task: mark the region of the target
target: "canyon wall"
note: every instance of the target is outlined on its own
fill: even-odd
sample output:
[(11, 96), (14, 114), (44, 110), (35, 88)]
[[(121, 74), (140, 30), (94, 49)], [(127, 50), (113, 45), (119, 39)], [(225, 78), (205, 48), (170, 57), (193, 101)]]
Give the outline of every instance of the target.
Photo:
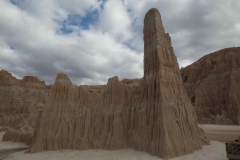
[(228, 48), (206, 55), (197, 61), (190, 65), (186, 67), (181, 69), (181, 74), (184, 85), (187, 91), (192, 104), (194, 107), (197, 114), (199, 123), (208, 123), (228, 125), (233, 125), (231, 124), (240, 125), (240, 60), (240, 47), (234, 47), (232, 48)]
[(176, 57), (172, 48), (170, 36), (165, 33), (160, 14), (157, 9), (150, 9), (146, 15), (144, 21), (144, 79), (126, 80), (119, 81), (117, 76), (110, 78), (105, 86), (75, 86), (66, 75), (62, 73), (58, 74), (56, 78), (53, 86), (51, 86), (50, 96), (42, 112), (38, 117), (36, 125), (36, 131), (33, 138), (33, 143), (30, 148), (30, 153), (46, 150), (73, 149), (91, 149), (91, 148), (112, 150), (130, 147), (140, 151), (144, 151), (162, 158), (170, 158), (190, 153), (209, 143), (204, 134), (203, 130), (198, 127), (196, 115), (189, 99), (183, 85)]
[(40, 112), (43, 108), (47, 100), (49, 93), (50, 87), (46, 85), (43, 81), (40, 81), (37, 77), (29, 76), (24, 77), (22, 80), (17, 79), (6, 71), (2, 70), (0, 72), (0, 94), (1, 92), (0, 101), (0, 126), (7, 129), (8, 128), (7, 134), (4, 135), (3, 140), (22, 141), (26, 141), (26, 135), (33, 135), (37, 117)]

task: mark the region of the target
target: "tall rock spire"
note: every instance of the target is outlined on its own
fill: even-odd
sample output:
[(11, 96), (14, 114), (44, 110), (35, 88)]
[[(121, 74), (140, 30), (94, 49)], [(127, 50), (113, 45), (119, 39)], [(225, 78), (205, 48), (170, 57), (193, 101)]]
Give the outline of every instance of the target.
[(142, 116), (138, 116), (137, 119), (142, 122), (138, 124), (137, 123), (136, 128), (141, 128), (141, 130), (145, 130), (145, 132), (138, 132), (138, 137), (142, 137), (139, 141), (138, 146), (132, 147), (140, 150), (144, 150), (154, 155), (156, 155), (162, 158), (170, 158), (193, 152), (193, 151), (201, 148), (203, 144), (207, 144), (209, 143), (204, 134), (203, 130), (198, 127), (196, 115), (185, 90), (183, 85), (177, 60), (172, 47), (169, 35), (165, 33), (160, 14), (157, 9), (152, 9), (147, 12), (144, 21), (144, 75), (141, 86), (139, 99), (137, 103), (140, 113), (146, 113), (146, 117), (143, 121)]
[(167, 50), (169, 52), (173, 52), (173, 49), (171, 44), (171, 40), (168, 34), (165, 33), (161, 18), (161, 16), (157, 9), (153, 8), (154, 9), (149, 10), (146, 15), (144, 21), (144, 31), (143, 29), (144, 37), (144, 77), (150, 70), (152, 71), (156, 71), (160, 68), (157, 68), (158, 64), (157, 62), (158, 60), (159, 53), (161, 49)]

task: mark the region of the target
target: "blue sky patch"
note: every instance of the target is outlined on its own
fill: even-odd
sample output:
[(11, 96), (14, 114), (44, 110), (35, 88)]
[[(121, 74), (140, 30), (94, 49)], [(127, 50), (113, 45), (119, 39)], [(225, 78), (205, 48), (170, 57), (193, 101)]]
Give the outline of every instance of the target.
[(127, 46), (127, 47), (133, 51), (134, 51), (138, 50), (129, 43), (130, 42), (127, 42), (123, 43), (123, 45)]
[(106, 1), (107, 3), (107, 0), (98, 0), (98, 2), (102, 1), (103, 2), (100, 6), (102, 10), (104, 9), (104, 5)]
[(97, 10), (93, 10), (95, 11), (90, 12), (89, 11), (85, 17), (82, 17), (81, 23), (80, 23), (83, 28), (85, 29), (89, 29), (89, 25), (92, 24), (93, 24), (98, 20), (99, 14)]
[(96, 10), (89, 12), (83, 17), (78, 14), (72, 14), (68, 15), (67, 19), (61, 22), (57, 22), (61, 25), (61, 28), (59, 32), (63, 34), (69, 34), (73, 32), (71, 26), (76, 26), (80, 28), (81, 29), (87, 30), (89, 29), (89, 25), (93, 24), (98, 20), (99, 14), (97, 10)]
[(67, 23), (63, 22), (61, 28), (59, 32), (63, 34), (69, 34), (73, 32), (73, 30), (69, 27)]
[(10, 45), (11, 46), (9, 46), (11, 50), (15, 50), (15, 47), (14, 47)]
[(24, 10), (24, 7), (20, 4), (25, 0), (10, 0), (11, 4), (12, 4), (23, 10)]
[(18, 6), (19, 5), (19, 1), (15, 0), (10, 0), (10, 2), (14, 5)]

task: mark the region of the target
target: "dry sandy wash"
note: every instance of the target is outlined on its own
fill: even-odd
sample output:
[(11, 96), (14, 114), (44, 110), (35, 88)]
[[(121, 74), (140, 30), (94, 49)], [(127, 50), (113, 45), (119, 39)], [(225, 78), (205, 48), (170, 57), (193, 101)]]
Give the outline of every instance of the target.
[[(63, 160), (67, 159), (76, 160), (163, 160), (155, 156), (151, 156), (151, 155), (145, 152), (139, 152), (130, 148), (119, 150), (114, 151), (100, 150), (82, 150), (84, 151), (78, 150), (70, 150), (48, 151), (31, 154), (24, 154), (24, 151), (20, 151), (15, 153), (13, 153), (4, 158), (4, 160), (43, 160), (47, 159), (56, 160)], [(200, 125), (201, 128), (203, 128), (207, 135), (211, 132), (211, 136), (218, 139), (219, 141), (215, 141), (211, 141), (211, 145), (204, 145), (202, 149), (196, 151), (191, 154), (186, 155), (177, 157), (170, 160), (227, 160), (224, 142), (218, 142), (221, 141), (225, 141), (227, 137), (227, 139), (233, 139), (240, 134), (240, 126), (233, 126), (211, 125)], [(23, 147), (27, 146), (22, 143), (10, 142), (4, 142), (0, 141), (0, 150), (4, 148), (5, 149), (10, 148)], [(0, 132), (0, 140), (4, 132)], [(0, 155), (1, 158), (1, 152)]]

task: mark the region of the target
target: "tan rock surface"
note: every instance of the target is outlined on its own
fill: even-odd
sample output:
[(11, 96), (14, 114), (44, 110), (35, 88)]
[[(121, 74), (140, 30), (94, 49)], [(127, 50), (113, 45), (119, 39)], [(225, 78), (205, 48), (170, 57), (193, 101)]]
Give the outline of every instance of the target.
[(169, 158), (189, 153), (195, 150), (200, 149), (203, 144), (208, 144), (208, 142), (204, 135), (204, 131), (197, 126), (196, 116), (183, 85), (176, 57), (171, 44), (171, 40), (168, 34), (165, 34), (164, 28), (161, 21), (161, 17), (159, 13), (156, 9), (151, 9), (146, 15), (144, 21), (144, 77), (143, 77), (140, 91), (140, 95), (136, 103), (136, 110), (138, 111), (135, 116), (135, 126), (134, 130), (135, 134), (132, 138), (132, 147), (138, 150), (146, 151), (154, 155), (164, 158)]
[(119, 81), (117, 76), (110, 78), (106, 86), (96, 86), (94, 87), (73, 85), (69, 78), (63, 73), (58, 74), (54, 84), (51, 88), (51, 94), (36, 124), (37, 128), (34, 138), (34, 142), (29, 151), (30, 153), (45, 150), (74, 149), (88, 149), (92, 148), (99, 149), (115, 150), (130, 147), (140, 151), (145, 151), (163, 158), (169, 158), (189, 153), (201, 148), (203, 144), (208, 144), (209, 142), (204, 135), (203, 130), (198, 127), (195, 113), (183, 85), (176, 57), (174, 54), (169, 35), (165, 34), (160, 15), (157, 9), (152, 9), (145, 15), (144, 26), (144, 77), (140, 80), (125, 80)]
[(0, 101), (0, 126), (7, 127), (11, 128), (9, 132), (7, 131), (3, 139), (4, 140), (21, 141), (29, 144), (29, 142), (24, 140), (27, 138), (19, 138), (20, 137), (24, 137), (28, 131), (30, 135), (33, 135), (35, 124), (36, 124), (37, 116), (42, 109), (46, 101), (49, 94), (49, 86), (45, 85), (44, 81), (40, 81), (37, 77), (29, 76), (24, 77), (22, 80), (17, 79), (6, 71), (2, 70), (0, 72), (0, 94), (1, 92)]
[(239, 84), (240, 76), (240, 47), (235, 47), (231, 48), (223, 49), (222, 50), (209, 54), (203, 57), (194, 63), (182, 69), (181, 70), (181, 74), (184, 84), (189, 96), (198, 116), (198, 121), (201, 123), (231, 124), (240, 124), (240, 82)]
[(130, 90), (120, 83), (117, 77), (110, 78), (106, 87), (102, 94), (95, 92), (90, 92), (82, 86), (79, 87), (72, 84), (68, 78), (62, 79), (61, 77), (67, 76), (62, 73), (57, 75), (54, 85), (52, 86), (50, 99), (42, 113), (39, 129), (36, 135), (36, 140), (30, 152), (34, 152), (44, 150), (56, 150), (64, 148), (73, 149), (80, 149), (101, 148), (110, 150), (117, 149), (126, 148), (127, 146), (126, 134), (124, 130), (123, 107), (128, 105), (131, 101), (132, 96)]

